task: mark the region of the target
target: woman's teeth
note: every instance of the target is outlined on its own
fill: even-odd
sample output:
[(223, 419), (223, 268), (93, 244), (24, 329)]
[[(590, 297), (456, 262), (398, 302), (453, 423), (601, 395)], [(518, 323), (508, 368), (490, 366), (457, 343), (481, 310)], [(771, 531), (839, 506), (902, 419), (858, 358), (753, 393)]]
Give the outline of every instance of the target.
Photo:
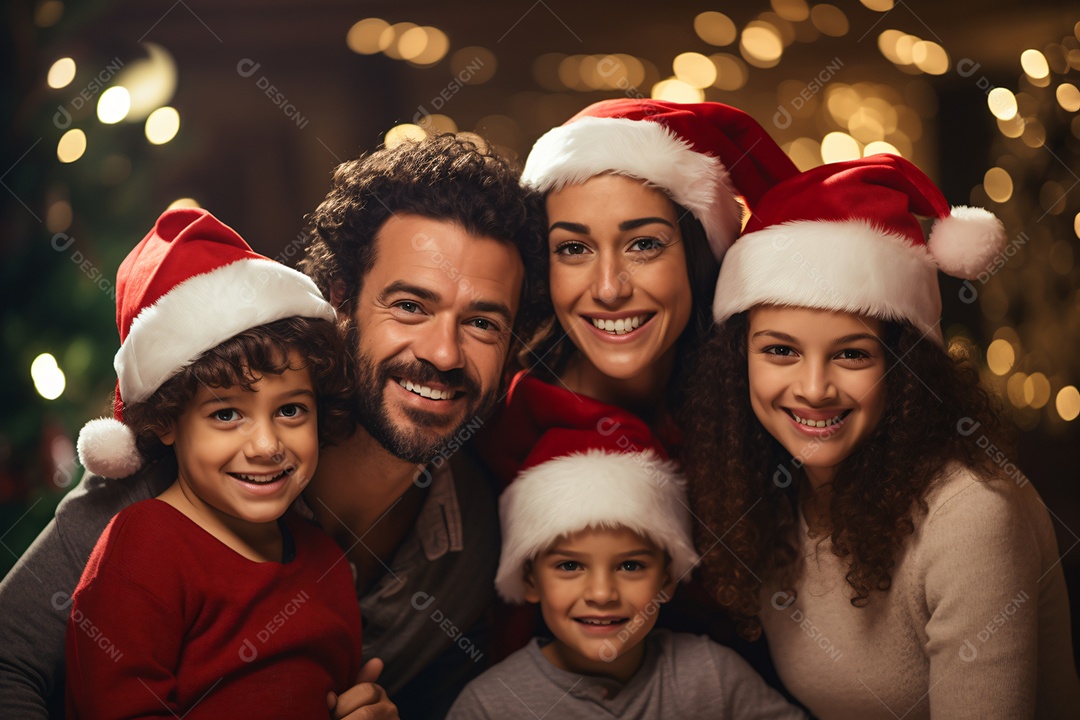
[(411, 382), (412, 381), (398, 379), (396, 382), (407, 390), (423, 397), (435, 400), (447, 400), (453, 398), (455, 391), (451, 390), (439, 390)]
[(600, 330), (618, 335), (624, 335), (636, 329), (648, 319), (648, 315), (640, 315), (638, 316), (615, 320), (607, 320), (595, 318), (589, 318), (593, 325)]
[(824, 420), (813, 420), (802, 418), (794, 413), (791, 413), (792, 417), (800, 424), (808, 427), (817, 428), (822, 428), (829, 427), (838, 423), (843, 420), (847, 413), (845, 412), (831, 418)]

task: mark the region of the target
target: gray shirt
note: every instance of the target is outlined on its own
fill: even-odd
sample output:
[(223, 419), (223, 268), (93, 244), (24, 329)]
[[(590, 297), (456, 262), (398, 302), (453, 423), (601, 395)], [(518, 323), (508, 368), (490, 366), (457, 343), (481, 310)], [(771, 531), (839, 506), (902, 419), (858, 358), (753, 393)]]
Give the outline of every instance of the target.
[(807, 718), (773, 689), (735, 652), (704, 637), (655, 629), (647, 638), (643, 665), (626, 684), (607, 678), (580, 675), (558, 669), (545, 658), (537, 638), (469, 684), (452, 707), (449, 720), (557, 717), (563, 720), (598, 718), (708, 718), (712, 720), (748, 719), (771, 720)]
[[(497, 515), (492, 489), (464, 452), (420, 477), (431, 482), (417, 521), (389, 561), (387, 573), (375, 587), (359, 597), (363, 622), (364, 658), (380, 657), (387, 665), (379, 681), (392, 697), (433, 662), (449, 654), (452, 665), (463, 670), (440, 687), (424, 685), (431, 696), (422, 702), (432, 707), (448, 702), (462, 683), (482, 668), (483, 653), (464, 632), (475, 626), (493, 599), (493, 580), (499, 552)], [(172, 459), (151, 464), (126, 479), (105, 479), (89, 474), (62, 500), (52, 520), (0, 584), (0, 717), (28, 720), (63, 717), (65, 632), (70, 609), (70, 599), (96, 541), (115, 514), (132, 503), (160, 495), (176, 478), (176, 466)], [(299, 501), (294, 509), (311, 518), (310, 511)], [(362, 472), (357, 473), (356, 483), (362, 482)]]

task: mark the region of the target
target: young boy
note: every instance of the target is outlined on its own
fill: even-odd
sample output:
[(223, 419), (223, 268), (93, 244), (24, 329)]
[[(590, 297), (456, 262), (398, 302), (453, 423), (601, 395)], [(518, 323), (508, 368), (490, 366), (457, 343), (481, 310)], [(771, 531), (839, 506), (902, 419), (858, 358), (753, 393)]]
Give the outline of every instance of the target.
[(67, 632), (67, 714), (69, 718), (143, 717), (230, 718), (261, 716), (327, 718), (327, 706), (358, 677), (361, 645), (360, 617), (349, 566), (334, 541), (311, 524), (285, 513), (315, 472), (320, 443), (342, 438), (350, 425), (346, 403), (348, 376), (333, 310), (306, 276), (254, 253), (237, 234), (204, 210), (167, 211), (118, 269), (117, 314), (121, 345), (114, 364), (119, 378), (113, 418), (89, 422), (79, 437), (80, 460), (93, 473), (117, 479), (133, 473), (144, 460), (175, 464), (176, 480), (162, 495), (127, 507), (112, 520), (96, 545), (75, 594)]
[(537, 602), (554, 640), (535, 639), (469, 684), (453, 707), (448, 718), (525, 718), (550, 716), (562, 718), (802, 718), (806, 717), (767, 685), (736, 653), (703, 637), (653, 629), (660, 606), (671, 598), (678, 581), (687, 579), (698, 559), (690, 538), (690, 518), (684, 484), (646, 426), (631, 413), (597, 422), (567, 421), (563, 427), (549, 429), (536, 444), (521, 472), (500, 499), (503, 545), (495, 587), (508, 603)]

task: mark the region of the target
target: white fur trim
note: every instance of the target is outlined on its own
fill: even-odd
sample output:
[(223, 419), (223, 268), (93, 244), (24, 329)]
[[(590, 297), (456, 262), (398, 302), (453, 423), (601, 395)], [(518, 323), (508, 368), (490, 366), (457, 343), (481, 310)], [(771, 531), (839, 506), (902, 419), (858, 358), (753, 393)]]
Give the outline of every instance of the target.
[(177, 285), (153, 305), (143, 309), (132, 323), (126, 339), (113, 360), (124, 403), (139, 402), (149, 397), (169, 378), (191, 363), (202, 353), (245, 330), (292, 316), (319, 318), (334, 321), (336, 317), (333, 307), (324, 299), (315, 285), (306, 275), (269, 259), (245, 259), (193, 277)]
[(761, 304), (840, 310), (887, 320), (907, 320), (942, 344), (940, 328), (941, 301), (935, 264), (925, 248), (913, 246), (905, 237), (890, 233), (861, 220), (842, 221), (799, 221), (775, 225), (742, 237), (729, 252), (721, 268), (714, 305), (714, 318), (721, 323), (731, 316)]
[(599, 118), (587, 117), (547, 131), (534, 145), (527, 159), (522, 176), (522, 183), (543, 193), (570, 184), (581, 183), (596, 175), (610, 173), (630, 176), (644, 180), (666, 192), (677, 203), (691, 212), (703, 225), (714, 255), (720, 260), (738, 235), (741, 228), (742, 207), (737, 201), (726, 169), (721, 159), (695, 151), (690, 144), (658, 122), (620, 118)]
[(624, 527), (649, 538), (671, 556), (670, 571), (675, 579), (688, 580), (690, 572), (699, 559), (690, 536), (690, 512), (688, 508), (684, 480), (678, 475), (674, 463), (663, 460), (653, 452), (621, 453), (591, 450), (553, 459), (523, 471), (500, 497), (500, 515), (502, 527), (502, 551), (495, 583), (499, 593), (507, 602), (520, 603), (525, 601), (524, 566), (559, 538), (590, 528)]
[(106, 478), (125, 478), (137, 471), (142, 466), (142, 458), (136, 446), (134, 434), (130, 428), (113, 418), (100, 418), (86, 423), (80, 432), (77, 441), (77, 451), (80, 463), (91, 473)]
[(1005, 230), (1000, 220), (987, 210), (975, 207), (960, 206), (952, 208), (950, 216), (937, 221), (932, 227), (928, 242), (929, 250), (940, 268), (949, 275), (960, 278), (973, 279), (986, 270), (995, 257), (1003, 251), (1006, 239)]

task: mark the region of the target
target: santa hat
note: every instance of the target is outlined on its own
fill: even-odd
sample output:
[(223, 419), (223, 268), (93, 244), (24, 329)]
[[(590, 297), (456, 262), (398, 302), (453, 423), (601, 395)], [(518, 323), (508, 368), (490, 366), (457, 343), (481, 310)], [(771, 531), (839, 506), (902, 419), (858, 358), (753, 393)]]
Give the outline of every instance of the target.
[(177, 209), (164, 212), (148, 235), (131, 252), (118, 269), (116, 289), (117, 324), (122, 345), (113, 360), (118, 379), (113, 417), (88, 422), (79, 435), (77, 447), (81, 465), (94, 474), (112, 478), (127, 477), (143, 464), (131, 429), (123, 424), (123, 405), (144, 401), (172, 377), (204, 353), (245, 330), (293, 316), (335, 320), (335, 312), (308, 276), (254, 252), (238, 234), (203, 209)]
[[(1005, 246), (1004, 226), (992, 213), (980, 208), (950, 207), (937, 186), (913, 164), (895, 155), (874, 155), (865, 158), (819, 166), (777, 185), (758, 203), (744, 233), (729, 252), (721, 268), (714, 305), (714, 317), (721, 323), (731, 316), (760, 304), (840, 310), (892, 321), (907, 321), (942, 344), (940, 328), (941, 300), (936, 271), (962, 278), (974, 279)], [(936, 218), (927, 241), (916, 215)]]
[(517, 477), (500, 497), (502, 548), (495, 584), (500, 595), (509, 603), (525, 602), (524, 566), (559, 538), (587, 529), (625, 528), (651, 540), (670, 556), (670, 571), (675, 578), (686, 579), (699, 558), (693, 547), (685, 483), (647, 426), (633, 414), (609, 407), (606, 415), (598, 418), (590, 412), (580, 413), (568, 406), (559, 427), (551, 427), (541, 436)]
[(735, 196), (741, 195), (751, 210), (770, 187), (799, 171), (759, 124), (743, 111), (720, 103), (682, 104), (652, 100), (623, 98), (603, 101), (589, 106), (561, 126), (548, 131), (534, 145), (523, 170), (522, 183), (543, 192), (586, 181), (597, 174), (610, 173), (639, 178), (663, 190), (702, 224), (714, 255), (719, 261), (742, 229), (742, 209)]

